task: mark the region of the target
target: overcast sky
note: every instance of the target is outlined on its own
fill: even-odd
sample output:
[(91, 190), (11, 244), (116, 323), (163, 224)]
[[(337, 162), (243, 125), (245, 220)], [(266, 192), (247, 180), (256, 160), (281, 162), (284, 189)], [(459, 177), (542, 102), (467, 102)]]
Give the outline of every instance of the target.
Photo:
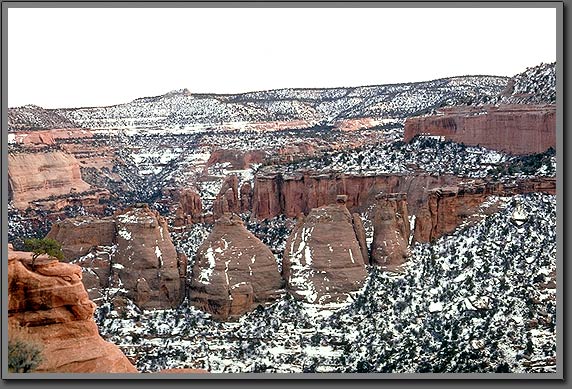
[(8, 13), (8, 47), (9, 107), (34, 104), (49, 108), (108, 105), (127, 102), (139, 97), (158, 95), (176, 89), (187, 88), (192, 92), (232, 93), (290, 87), (323, 87), (352, 86), (421, 81), (456, 75), (483, 74), (511, 76), (543, 62), (556, 61), (556, 9), (396, 9), (380, 8), (358, 9), (331, 8), (309, 9), (70, 9), (31, 9), (9, 8)]

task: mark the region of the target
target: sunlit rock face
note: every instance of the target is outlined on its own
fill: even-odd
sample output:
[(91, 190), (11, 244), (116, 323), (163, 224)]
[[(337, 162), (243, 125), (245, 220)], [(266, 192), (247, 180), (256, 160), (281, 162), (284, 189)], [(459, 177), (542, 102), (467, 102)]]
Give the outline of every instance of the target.
[(116, 346), (103, 340), (99, 334), (97, 326), (93, 319), (95, 304), (90, 300), (82, 282), (82, 272), (79, 266), (60, 262), (46, 255), (38, 257), (32, 267), (32, 253), (13, 251), (10, 246), (8, 258), (8, 318), (11, 328), (25, 328), (27, 339), (41, 346), (42, 362), (34, 372), (84, 373), (137, 373), (136, 369)]

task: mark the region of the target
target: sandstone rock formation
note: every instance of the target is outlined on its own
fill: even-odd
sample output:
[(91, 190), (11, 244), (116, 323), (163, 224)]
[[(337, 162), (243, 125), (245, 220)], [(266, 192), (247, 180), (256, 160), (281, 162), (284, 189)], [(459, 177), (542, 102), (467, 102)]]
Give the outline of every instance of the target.
[(184, 280), (186, 276), (186, 264), (181, 262), (170, 237), (166, 220), (156, 212), (145, 205), (129, 209), (115, 216), (117, 227), (117, 251), (113, 259), (114, 271), (121, 280), (128, 297), (133, 300), (136, 305), (144, 309), (167, 308), (173, 308), (179, 305), (184, 295)]
[(77, 217), (79, 218), (67, 219), (53, 224), (52, 228), (46, 237), (54, 239), (63, 244), (62, 249), (66, 262), (80, 257), (88, 253), (96, 246), (111, 246), (115, 242), (116, 228), (115, 222), (113, 218)]
[(201, 221), (203, 209), (201, 196), (194, 189), (190, 188), (185, 188), (179, 192), (179, 207), (176, 212), (175, 226), (180, 226), (193, 224)]
[(281, 278), (274, 255), (262, 242), (246, 229), (241, 220), (236, 216), (225, 214), (215, 222), (214, 228), (209, 236), (199, 248), (193, 269), (189, 295), (192, 304), (204, 311), (212, 314), (215, 318), (224, 320), (238, 316), (253, 309), (257, 305), (277, 298), (281, 287)]
[(228, 175), (225, 179), (220, 190), (213, 203), (213, 213), (216, 220), (225, 213), (240, 213), (240, 207), (238, 185), (238, 177), (235, 175)]
[(422, 134), (437, 136), (442, 136), (450, 140), (468, 145), (478, 145), (514, 154), (529, 154), (545, 152), (549, 147), (556, 148), (556, 105), (542, 105), (521, 104), (517, 105), (509, 105), (473, 107), (452, 107), (442, 109), (438, 115), (407, 118), (405, 125), (405, 142), (410, 141), (415, 135)]
[[(170, 237), (166, 221), (156, 212), (151, 210), (145, 205), (130, 208), (113, 216), (99, 219), (84, 217), (69, 219), (54, 224), (47, 236), (55, 239), (61, 243), (66, 260), (74, 260), (86, 270), (83, 282), (92, 299), (98, 301), (104, 288), (117, 287), (138, 306), (143, 309), (170, 308), (177, 307), (184, 296), (187, 260), (183, 254), (177, 253)], [(121, 307), (120, 294), (116, 298), (116, 303)]]
[(11, 328), (25, 328), (29, 339), (41, 345), (42, 349), (42, 361), (35, 372), (82, 373), (137, 373), (136, 369), (116, 346), (103, 340), (99, 335), (97, 327), (93, 319), (95, 304), (90, 301), (81, 281), (82, 274), (79, 266), (59, 262), (46, 256), (42, 256), (37, 259), (35, 268), (31, 267), (31, 253), (13, 251), (10, 247), (8, 258), (8, 319)]
[(254, 216), (258, 219), (265, 219), (274, 217), (280, 214), (293, 218), (301, 213), (306, 214), (312, 209), (325, 205), (335, 203), (337, 194), (347, 194), (347, 208), (353, 212), (363, 211), (370, 205), (375, 204), (375, 196), (381, 192), (389, 193), (406, 192), (410, 207), (414, 212), (422, 204), (427, 194), (426, 190), (447, 185), (454, 185), (462, 179), (451, 175), (432, 176), (428, 174), (410, 175), (392, 175), (358, 176), (332, 173), (328, 174), (313, 174), (300, 172), (287, 175), (280, 173), (258, 173), (255, 178), (252, 209)]
[(240, 213), (249, 212), (252, 210), (252, 202), (253, 192), (251, 184), (248, 182), (244, 182), (240, 188)]
[(290, 293), (296, 298), (311, 303), (322, 304), (342, 302), (347, 300), (349, 293), (360, 289), (367, 275), (365, 264), (368, 260), (363, 258), (362, 251), (354, 228), (352, 216), (345, 205), (345, 196), (340, 196), (337, 204), (322, 207), (312, 210), (307, 217), (300, 215), (298, 222), (287, 241), (284, 256), (282, 273), (287, 282), (287, 287)]
[(391, 194), (380, 194), (377, 198), (377, 203), (374, 210), (373, 221), (374, 232), (371, 253), (372, 264), (379, 265), (388, 270), (392, 270), (405, 262), (409, 254), (408, 246), (409, 244), (410, 228), (406, 194), (402, 193), (393, 193)]
[(26, 209), (30, 202), (52, 196), (83, 192), (90, 189), (90, 185), (82, 180), (78, 161), (71, 155), (58, 151), (51, 152), (25, 153), (12, 153), (8, 155), (8, 190), (9, 196), (16, 208)]
[(512, 183), (491, 182), (487, 183), (460, 183), (455, 186), (436, 188), (429, 191), (425, 201), (416, 214), (414, 230), (414, 241), (421, 242), (429, 242), (453, 231), (465, 220), (476, 212), (481, 204), (491, 195), (500, 196), (509, 196), (526, 193), (539, 192), (550, 194), (556, 194), (556, 182), (554, 178), (534, 178)]

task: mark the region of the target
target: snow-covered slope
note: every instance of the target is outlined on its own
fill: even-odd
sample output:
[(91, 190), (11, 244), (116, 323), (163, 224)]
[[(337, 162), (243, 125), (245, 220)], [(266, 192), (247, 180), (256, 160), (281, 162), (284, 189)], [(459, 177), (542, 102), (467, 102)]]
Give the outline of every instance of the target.
[[(331, 123), (341, 119), (368, 117), (386, 118), (403, 118), (445, 103), (451, 105), (458, 101), (485, 96), (496, 96), (506, 85), (507, 77), (485, 76), (462, 76), (415, 83), (328, 89), (283, 89), (231, 95), (193, 94), (186, 89), (173, 91), (160, 96), (140, 98), (124, 104), (104, 107), (48, 109), (41, 112), (55, 115), (83, 127), (102, 129), (116, 128), (179, 129), (201, 130), (227, 123), (240, 127), (240, 123), (286, 121), (304, 121), (310, 124)], [(16, 123), (9, 122), (9, 129), (25, 127), (25, 116)], [(30, 126), (37, 127), (38, 123), (30, 118)], [(13, 108), (10, 112), (21, 109)]]
[[(327, 308), (299, 303), (286, 296), (276, 303), (243, 316), (238, 322), (222, 323), (213, 321), (205, 314), (185, 305), (176, 310), (138, 312), (133, 308), (121, 317), (108, 305), (98, 308), (98, 323), (103, 336), (115, 343), (129, 356), (136, 358), (138, 368), (143, 371), (153, 371), (168, 367), (199, 367), (217, 372), (555, 372), (555, 331), (558, 324), (555, 312), (555, 254), (556, 246), (555, 223), (555, 196), (530, 194), (511, 198), (490, 198), (501, 210), (469, 228), (460, 228), (451, 235), (438, 239), (433, 245), (417, 244), (412, 247), (413, 257), (402, 274), (387, 273), (372, 269), (366, 287), (345, 304)], [(527, 216), (527, 222), (520, 226), (511, 222), (516, 206)]]

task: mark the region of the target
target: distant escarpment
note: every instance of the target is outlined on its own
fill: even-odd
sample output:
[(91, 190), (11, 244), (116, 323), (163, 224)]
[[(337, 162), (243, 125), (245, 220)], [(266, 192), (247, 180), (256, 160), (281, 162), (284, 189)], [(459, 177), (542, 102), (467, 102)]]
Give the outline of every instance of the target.
[(368, 250), (360, 245), (364, 242), (360, 237), (361, 223), (354, 223), (354, 218), (345, 206), (346, 196), (338, 196), (336, 205), (329, 205), (314, 209), (305, 217), (301, 215), (296, 226), (288, 239), (284, 254), (282, 275), (287, 282), (287, 289), (296, 298), (311, 303), (321, 304), (338, 303), (346, 301), (350, 293), (358, 290), (362, 287), (367, 275), (365, 266), (368, 262), (368, 258), (362, 255)]
[[(9, 246), (8, 261), (8, 320), (11, 332), (21, 327), (26, 340), (40, 345), (42, 362), (34, 372), (81, 373), (136, 373), (137, 371), (117, 346), (103, 340), (99, 334), (97, 326), (93, 318), (95, 304), (90, 300), (82, 283), (82, 273), (79, 266), (59, 262), (46, 256), (38, 257), (32, 267), (32, 253), (14, 251)], [(10, 336), (18, 336), (14, 333)]]
[(8, 195), (16, 208), (26, 209), (32, 202), (52, 196), (69, 195), (88, 191), (92, 187), (82, 180), (79, 163), (72, 155), (59, 151), (50, 151), (52, 152), (14, 153), (8, 154)]
[(90, 217), (70, 219), (54, 224), (48, 236), (59, 241), (62, 245), (66, 260), (74, 260), (86, 270), (85, 285), (92, 298), (98, 300), (105, 289), (117, 287), (120, 293), (113, 298), (117, 306), (125, 305), (124, 297), (131, 300), (142, 309), (151, 309), (172, 308), (179, 305), (184, 296), (187, 259), (183, 254), (177, 252), (170, 237), (166, 220), (145, 205), (128, 209), (111, 217), (99, 219)]
[(279, 296), (282, 283), (275, 258), (270, 249), (251, 233), (245, 227), (239, 217), (228, 214), (224, 214), (217, 220), (211, 233), (198, 250), (192, 272), (189, 295), (190, 300), (193, 305), (211, 314), (218, 319), (234, 318), (254, 309), (258, 305), (271, 301)]
[(448, 107), (441, 110), (435, 115), (413, 117), (406, 119), (404, 140), (408, 143), (415, 135), (428, 136), (438, 136), (456, 142), (474, 146), (479, 145), (488, 148), (518, 155), (541, 153), (552, 147), (556, 149), (556, 105), (541, 105), (521, 104), (517, 105), (483, 106), (477, 107)]

